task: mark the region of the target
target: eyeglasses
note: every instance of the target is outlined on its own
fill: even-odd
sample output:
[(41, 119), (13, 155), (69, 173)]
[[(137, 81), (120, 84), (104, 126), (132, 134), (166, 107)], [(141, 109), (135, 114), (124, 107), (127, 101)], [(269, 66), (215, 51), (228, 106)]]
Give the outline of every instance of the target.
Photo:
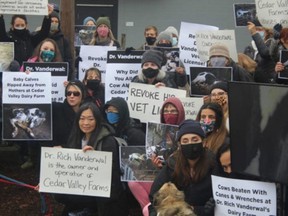
[(178, 114), (178, 111), (176, 110), (169, 110), (171, 111), (167, 110), (165, 110), (164, 109), (163, 114)]
[(223, 95), (227, 94), (227, 93), (223, 91), (224, 92), (220, 92), (211, 94), (211, 97), (223, 96)]
[(80, 96), (81, 93), (78, 91), (68, 91), (67, 94), (67, 96), (71, 96), (72, 94), (76, 97)]

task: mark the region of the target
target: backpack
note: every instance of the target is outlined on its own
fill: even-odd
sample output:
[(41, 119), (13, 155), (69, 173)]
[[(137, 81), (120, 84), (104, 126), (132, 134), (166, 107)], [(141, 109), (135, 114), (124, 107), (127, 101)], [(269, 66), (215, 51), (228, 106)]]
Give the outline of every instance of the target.
[[(126, 139), (125, 141), (124, 139), (119, 137), (113, 136), (116, 141), (117, 142), (119, 147), (123, 147), (128, 146), (127, 141), (126, 143)], [(98, 143), (96, 149), (97, 150), (101, 151), (102, 149), (102, 141)]]

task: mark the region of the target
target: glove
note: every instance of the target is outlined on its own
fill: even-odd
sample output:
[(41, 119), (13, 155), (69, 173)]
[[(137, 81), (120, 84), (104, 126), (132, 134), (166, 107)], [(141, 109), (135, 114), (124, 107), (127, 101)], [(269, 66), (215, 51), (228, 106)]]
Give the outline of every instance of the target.
[(209, 214), (213, 215), (215, 206), (215, 201), (213, 197), (212, 197), (205, 203), (204, 210), (205, 215), (208, 214), (206, 215), (211, 215)]
[(279, 39), (280, 37), (280, 33), (282, 29), (283, 28), (281, 24), (278, 23), (274, 25), (273, 30), (273, 36), (275, 40)]
[(132, 47), (131, 47), (129, 47), (125, 49), (125, 53), (128, 54), (132, 54), (130, 53), (136, 49)]

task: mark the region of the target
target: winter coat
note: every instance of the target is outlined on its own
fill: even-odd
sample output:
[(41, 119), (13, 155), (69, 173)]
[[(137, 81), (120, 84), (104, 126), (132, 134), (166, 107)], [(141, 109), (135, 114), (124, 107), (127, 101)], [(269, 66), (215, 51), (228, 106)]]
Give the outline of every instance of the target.
[[(157, 75), (155, 80), (152, 84), (154, 85), (159, 82), (160, 82), (164, 83), (166, 87), (174, 88), (178, 88), (178, 87), (172, 78), (165, 72), (161, 70), (159, 70), (159, 73)], [(147, 84), (148, 80), (146, 78), (143, 74), (142, 71), (141, 73), (134, 77), (131, 82)]]
[(149, 196), (151, 202), (151, 206), (149, 208), (149, 215), (156, 215), (155, 212), (156, 212), (153, 205), (153, 196), (165, 183), (170, 182), (174, 183), (178, 189), (184, 192), (185, 196), (185, 201), (189, 204), (194, 207), (194, 212), (199, 216), (205, 215), (204, 212), (204, 206), (209, 199), (213, 196), (212, 192), (212, 188), (211, 175), (218, 173), (217, 169), (212, 165), (215, 164), (215, 159), (214, 154), (207, 150), (204, 154), (207, 154), (207, 159), (211, 160), (211, 167), (209, 171), (203, 179), (199, 182), (195, 183), (191, 182), (188, 186), (180, 186), (176, 183), (172, 177), (174, 170), (176, 161), (173, 156), (169, 157), (168, 162), (161, 170), (154, 180), (151, 189)]
[[(140, 121), (138, 119), (134, 119), (130, 118), (129, 109), (126, 101), (121, 98), (117, 97), (113, 98), (105, 104), (104, 109), (105, 110), (111, 105), (117, 108), (120, 117), (118, 122), (117, 125), (112, 125), (115, 130), (115, 135), (127, 141), (128, 146), (145, 146), (145, 134), (142, 130)], [(105, 119), (107, 119), (106, 114), (107, 113), (104, 113)]]
[(255, 82), (268, 83), (273, 83), (275, 78), (275, 63), (270, 54), (270, 47), (272, 40), (273, 39), (268, 39), (268, 40), (264, 42), (260, 35), (258, 33), (253, 35), (252, 36), (252, 37), (256, 47), (253, 47), (252, 45), (245, 48), (244, 53), (250, 57), (257, 62), (257, 66), (256, 70), (254, 74), (254, 78)]
[(75, 112), (69, 104), (68, 103), (66, 98), (63, 103), (56, 102), (52, 102), (52, 111), (53, 117), (52, 115), (53, 125), (53, 146), (57, 146), (61, 145), (62, 147), (66, 147), (69, 135), (73, 126), (73, 124), (75, 117)]
[[(91, 102), (95, 103), (98, 108), (102, 111), (105, 103), (105, 88), (103, 84), (100, 84), (97, 90), (94, 90), (86, 89), (86, 97), (84, 98), (84, 102)], [(87, 86), (86, 87), (87, 89)]]
[(51, 22), (51, 18), (44, 17), (42, 24), (41, 30), (36, 34), (32, 34), (28, 31), (30, 30), (25, 30), (24, 34), (20, 36), (11, 29), (8, 33), (6, 33), (5, 24), (3, 16), (0, 16), (0, 41), (3, 42), (14, 42), (14, 59), (18, 61), (21, 66), (23, 62), (23, 61), (27, 61), (32, 55), (34, 48), (43, 40), (48, 37), (48, 36), (50, 29)]
[(226, 66), (228, 67), (232, 67), (233, 75), (233, 81), (238, 81), (253, 82), (253, 78), (251, 74), (243, 68), (238, 65), (231, 59), (230, 58), (230, 63)]

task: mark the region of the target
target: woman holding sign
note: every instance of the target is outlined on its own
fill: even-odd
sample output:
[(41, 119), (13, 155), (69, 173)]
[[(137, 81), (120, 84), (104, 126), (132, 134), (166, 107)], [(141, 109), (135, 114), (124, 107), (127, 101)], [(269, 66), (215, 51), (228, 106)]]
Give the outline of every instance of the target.
[(195, 213), (199, 216), (204, 215), (214, 215), (214, 206), (212, 198), (212, 193), (211, 175), (217, 173), (214, 154), (204, 147), (203, 142), (205, 134), (199, 122), (192, 120), (185, 120), (179, 127), (177, 138), (179, 148), (170, 156), (158, 175), (155, 179), (151, 188), (150, 196), (151, 204), (149, 207), (149, 215), (152, 216), (157, 215), (155, 209), (154, 196), (165, 183), (170, 182), (174, 183), (176, 185), (177, 189), (183, 191), (185, 195), (185, 201), (193, 208)]
[(94, 150), (101, 151), (112, 152), (112, 170), (111, 193), (109, 198), (87, 196), (71, 195), (55, 195), (56, 200), (66, 205), (62, 215), (69, 215), (70, 212), (79, 215), (85, 212), (89, 209), (89, 212), (97, 213), (98, 216), (128, 216), (128, 209), (124, 189), (120, 179), (121, 171), (119, 161), (119, 147), (117, 142), (113, 136), (113, 129), (103, 122), (101, 112), (94, 103), (84, 103), (77, 112), (73, 127), (69, 138), (67, 142), (70, 148), (81, 149), (85, 152)]
[(6, 34), (5, 22), (3, 16), (4, 15), (0, 15), (0, 42), (14, 42), (14, 55), (15, 55), (14, 59), (18, 61), (21, 66), (23, 61), (27, 61), (32, 54), (33, 50), (37, 45), (39, 43), (46, 38), (49, 34), (51, 22), (51, 18), (50, 15), (53, 11), (53, 6), (48, 4), (48, 16), (44, 17), (41, 29), (37, 34), (31, 34), (27, 28), (28, 24), (27, 19), (25, 15), (13, 15), (12, 17), (10, 30)]

